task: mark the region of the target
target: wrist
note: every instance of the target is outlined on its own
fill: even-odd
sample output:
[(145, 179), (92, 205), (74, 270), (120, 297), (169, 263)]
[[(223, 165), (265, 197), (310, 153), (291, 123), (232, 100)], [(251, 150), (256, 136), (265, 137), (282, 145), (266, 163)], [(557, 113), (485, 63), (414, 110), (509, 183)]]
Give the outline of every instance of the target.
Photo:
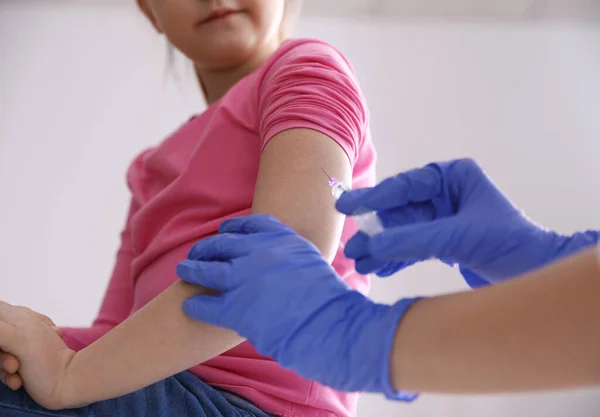
[[(303, 335), (293, 334), (294, 343), (290, 343), (290, 338), (284, 341), (283, 346), (279, 351), (280, 355), (272, 356), (279, 362), (307, 378), (318, 381), (340, 391), (383, 393), (391, 399), (409, 401), (414, 399), (414, 395), (395, 392), (392, 387), (390, 379), (390, 364), (396, 329), (404, 314), (416, 299), (408, 299), (402, 300), (391, 306), (377, 303), (355, 291), (348, 291), (330, 302), (301, 327)], [(302, 348), (307, 342), (312, 349)]]
[(81, 359), (79, 352), (73, 352), (72, 356), (69, 361), (58, 388), (59, 392), (59, 399), (63, 409), (79, 408), (88, 405), (83, 399), (85, 383), (80, 376), (79, 370), (80, 368), (79, 363)]
[(406, 298), (399, 301), (390, 307), (391, 322), (388, 325), (388, 330), (383, 345), (385, 349), (384, 355), (384, 359), (381, 365), (380, 374), (382, 392), (387, 399), (408, 402), (412, 402), (418, 397), (417, 393), (401, 391), (396, 389), (399, 385), (396, 380), (398, 376), (394, 374), (394, 368), (393, 364), (394, 354), (398, 341), (399, 328), (404, 317), (413, 304), (422, 299), (421, 296), (416, 298)]
[(592, 230), (588, 230), (583, 232), (578, 232), (568, 236), (553, 233), (554, 243), (556, 249), (554, 251), (550, 258), (548, 263), (552, 263), (598, 245), (599, 242), (600, 232)]

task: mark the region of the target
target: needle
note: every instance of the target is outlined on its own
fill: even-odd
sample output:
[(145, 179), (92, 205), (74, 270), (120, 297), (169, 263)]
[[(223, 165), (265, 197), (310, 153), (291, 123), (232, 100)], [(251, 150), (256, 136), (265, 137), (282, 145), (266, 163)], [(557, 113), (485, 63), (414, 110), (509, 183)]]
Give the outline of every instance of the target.
[(322, 168), (320, 168), (324, 173), (327, 177), (329, 181), (332, 177)]

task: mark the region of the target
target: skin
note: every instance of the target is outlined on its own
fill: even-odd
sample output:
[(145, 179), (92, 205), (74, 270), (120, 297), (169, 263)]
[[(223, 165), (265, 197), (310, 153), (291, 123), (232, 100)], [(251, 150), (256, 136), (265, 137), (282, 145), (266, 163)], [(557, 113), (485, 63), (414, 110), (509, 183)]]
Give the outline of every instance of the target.
[[(596, 324), (600, 314), (597, 295), (600, 290), (600, 271), (593, 252), (589, 252), (518, 280), (473, 292), (437, 297), (417, 303), (408, 313), (397, 331), (391, 371), (394, 386), (400, 390), (457, 393), (517, 391), (575, 387), (600, 384), (600, 336)], [(181, 302), (192, 295), (210, 291), (178, 282), (95, 344), (77, 354), (65, 347), (51, 320), (28, 309), (0, 302), (0, 379), (16, 390), (25, 379), (25, 387), (37, 401), (49, 408), (68, 408), (125, 394), (211, 358), (242, 341), (236, 334), (188, 319), (180, 309)], [(331, 140), (313, 131), (299, 129), (284, 132), (267, 146), (261, 161), (253, 212), (274, 214), (314, 242), (329, 260), (333, 259), (343, 219), (331, 209), (328, 190), (321, 180), (319, 167), (339, 178), (350, 179), (350, 168), (344, 154)], [(248, 12), (216, 29), (205, 26), (194, 29), (187, 23), (201, 19), (212, 2), (192, 0), (140, 0), (140, 6), (157, 30), (194, 60), (198, 74), (206, 88), (208, 103), (214, 102), (238, 80), (259, 66), (278, 45), (275, 34), (282, 23), (282, 7), (261, 11), (257, 1), (234, 2)], [(217, 29), (221, 36), (207, 36)]]
[(397, 330), (390, 371), (393, 385), (397, 390), (442, 393), (494, 393), (535, 391), (600, 386), (600, 333), (598, 325), (600, 318), (600, 264), (595, 250), (591, 250), (517, 279), (474, 291), (430, 298), (417, 303), (409, 310)]
[[(17, 390), (21, 388), (23, 384), (22, 379), (18, 373), (18, 371), (20, 364), (18, 359), (13, 355), (2, 350), (0, 350), (0, 381), (13, 390)], [(49, 317), (42, 314), (31, 311), (32, 315), (35, 315), (40, 321), (48, 326), (60, 336), (62, 337), (62, 332)]]
[[(210, 104), (219, 99), (233, 84), (253, 71), (265, 62), (279, 46), (284, 34), (280, 29), (286, 24), (285, 5), (284, 0), (269, 0), (261, 2), (257, 0), (137, 0), (140, 8), (158, 32), (165, 35), (173, 46), (192, 59), (199, 77), (206, 90), (206, 100)], [(212, 10), (221, 7), (232, 8), (241, 12), (225, 20), (202, 23)]]
[[(31, 310), (0, 303), (0, 348), (19, 359), (19, 373), (30, 396), (42, 406), (51, 409), (72, 408), (123, 395), (149, 385), (214, 357), (242, 342), (242, 338), (230, 331), (192, 320), (185, 315), (181, 307), (183, 301), (196, 294), (209, 294), (209, 290), (178, 281), (141, 309), (92, 345), (77, 353), (69, 349), (51, 327), (42, 323)], [(157, 30), (194, 62), (210, 103), (218, 99), (237, 81), (257, 68), (268, 58), (281, 42), (281, 27), (285, 23), (284, 0), (201, 1), (197, 0), (139, 0), (140, 7)], [(334, 259), (343, 226), (343, 218), (333, 207), (329, 188), (323, 178), (321, 167), (345, 182), (351, 179), (350, 164), (343, 150), (329, 138), (315, 131), (304, 129), (292, 129), (283, 132), (272, 139), (266, 147), (261, 158), (252, 211), (276, 216), (313, 242), (328, 260)], [(242, 11), (222, 21), (198, 25), (217, 4), (232, 7)]]

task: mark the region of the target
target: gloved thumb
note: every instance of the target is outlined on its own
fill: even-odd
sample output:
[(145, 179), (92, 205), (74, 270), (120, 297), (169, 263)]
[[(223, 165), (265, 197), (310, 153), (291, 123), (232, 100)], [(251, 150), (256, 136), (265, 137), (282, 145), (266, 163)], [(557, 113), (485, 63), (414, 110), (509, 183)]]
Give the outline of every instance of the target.
[(449, 249), (453, 247), (452, 239), (456, 225), (452, 218), (446, 218), (430, 222), (420, 223), (388, 229), (381, 233), (372, 237), (369, 243), (369, 249), (371, 256), (380, 259), (393, 260), (397, 262), (418, 262), (433, 258), (450, 258)]
[(213, 289), (222, 292), (229, 290), (237, 284), (231, 281), (231, 264), (227, 262), (208, 262), (188, 260), (183, 260), (176, 267), (176, 273), (180, 279), (194, 285), (198, 285)]
[(226, 300), (224, 295), (213, 296), (203, 295), (198, 295), (188, 299), (183, 302), (183, 309), (186, 315), (193, 319), (213, 325), (222, 327), (222, 322), (225, 316), (223, 313), (225, 306)]
[(474, 273), (470, 270), (466, 268), (461, 266), (459, 269), (465, 281), (470, 287), (474, 289), (490, 285), (490, 282), (487, 281), (482, 277)]
[(220, 233), (230, 233), (247, 234), (266, 233), (289, 232), (292, 230), (287, 226), (283, 224), (275, 217), (265, 214), (256, 214), (229, 219), (223, 222), (220, 227)]

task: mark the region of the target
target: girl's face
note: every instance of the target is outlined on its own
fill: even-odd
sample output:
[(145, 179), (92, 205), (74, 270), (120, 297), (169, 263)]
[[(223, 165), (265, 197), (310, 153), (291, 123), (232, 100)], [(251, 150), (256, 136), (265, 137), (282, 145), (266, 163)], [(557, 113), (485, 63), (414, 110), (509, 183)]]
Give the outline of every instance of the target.
[(199, 69), (227, 69), (238, 66), (257, 55), (261, 56), (274, 50), (280, 42), (280, 29), (284, 15), (284, 0), (137, 0), (140, 7), (160, 33), (164, 33), (170, 42), (193, 61)]

